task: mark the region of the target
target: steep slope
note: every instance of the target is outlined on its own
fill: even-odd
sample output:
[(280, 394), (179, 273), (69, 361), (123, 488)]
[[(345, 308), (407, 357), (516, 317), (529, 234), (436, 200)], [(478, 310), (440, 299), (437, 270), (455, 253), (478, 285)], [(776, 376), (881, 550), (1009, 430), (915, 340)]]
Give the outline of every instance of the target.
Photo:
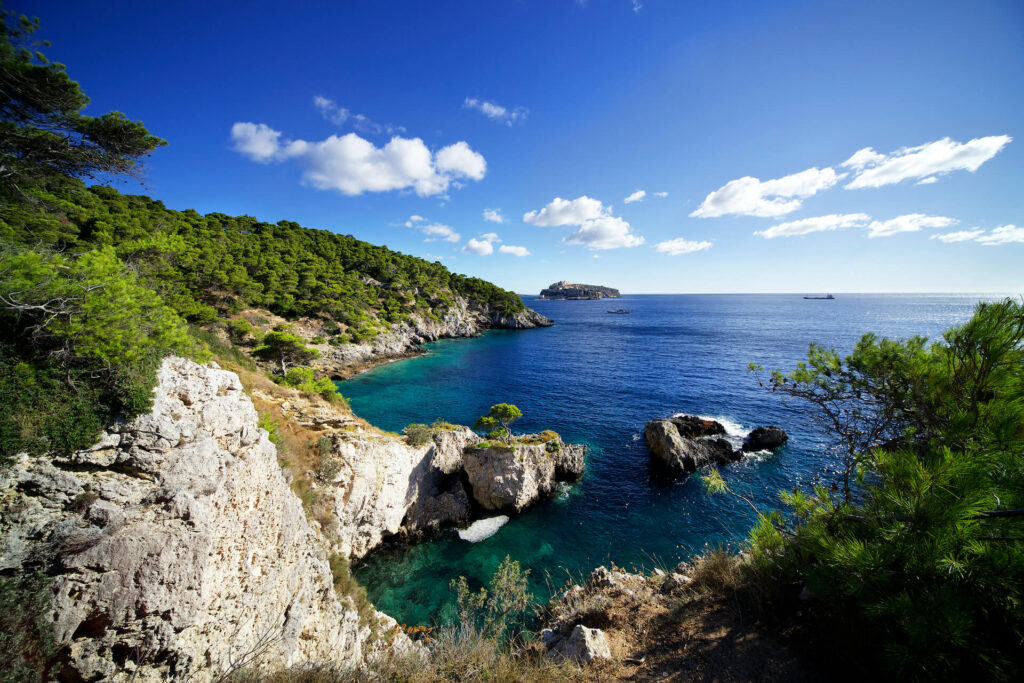
[(40, 571), (51, 576), (52, 610), (44, 616), (62, 652), (58, 674), (68, 679), (161, 680), (165, 678), (207, 680), (246, 661), (257, 660), (272, 667), (324, 660), (348, 666), (361, 661), (371, 629), (361, 624), (355, 608), (336, 597), (327, 558), (278, 464), (275, 447), (258, 425), (257, 413), (235, 374), (173, 357), (162, 364), (153, 410), (130, 423), (111, 426), (93, 448), (61, 458), (19, 457), (14, 466), (0, 471), (0, 569), (6, 573)]

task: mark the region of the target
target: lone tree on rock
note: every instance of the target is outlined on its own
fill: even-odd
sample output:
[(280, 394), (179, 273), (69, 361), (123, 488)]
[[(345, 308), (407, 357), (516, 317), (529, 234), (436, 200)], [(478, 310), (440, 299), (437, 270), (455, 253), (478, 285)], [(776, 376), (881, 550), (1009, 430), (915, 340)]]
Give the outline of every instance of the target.
[(297, 335), (285, 330), (279, 330), (267, 333), (263, 340), (263, 345), (253, 351), (254, 355), (264, 360), (279, 363), (282, 375), (286, 375), (288, 366), (302, 363), (318, 357), (320, 352), (306, 346), (303, 339)]
[(502, 439), (507, 443), (511, 443), (511, 434), (510, 427), (511, 423), (521, 418), (523, 414), (518, 407), (512, 404), (502, 403), (491, 406), (488, 414), (477, 419), (474, 425), (474, 429), (487, 432), (491, 436)]

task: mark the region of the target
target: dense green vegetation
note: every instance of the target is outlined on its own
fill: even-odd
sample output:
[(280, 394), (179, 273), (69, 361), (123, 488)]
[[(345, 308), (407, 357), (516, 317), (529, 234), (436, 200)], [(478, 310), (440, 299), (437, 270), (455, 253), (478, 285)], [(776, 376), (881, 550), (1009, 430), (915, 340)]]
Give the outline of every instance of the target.
[(222, 324), (234, 343), (253, 346), (253, 354), (277, 365), (285, 383), (310, 392), (327, 394), (328, 386), (294, 367), (308, 361), (317, 353), (285, 328), (265, 334), (245, 320), (227, 317), (245, 309), (262, 308), (287, 319), (319, 318), (330, 343), (364, 342), (413, 315), (437, 320), (461, 297), (492, 314), (512, 314), (525, 309), (520, 298), (487, 282), (450, 273), (445, 267), (328, 231), (306, 229), (292, 222), (262, 223), (253, 218), (170, 210), (148, 197), (123, 195), (108, 186), (86, 187), (82, 179), (138, 174), (140, 160), (165, 143), (116, 111), (95, 118), (80, 113), (89, 101), (61, 65), (48, 62), (31, 37), (38, 23), (7, 12), (0, 14), (0, 459), (19, 452), (68, 451), (91, 443), (99, 429), (117, 416), (129, 417), (149, 409), (159, 359), (169, 353), (202, 354), (202, 348), (219, 340), (202, 329)]
[(502, 440), (511, 444), (512, 433), (510, 428), (511, 424), (523, 416), (521, 410), (513, 404), (502, 403), (491, 406), (487, 415), (479, 417), (475, 422), (473, 428), (476, 430), (485, 432), (489, 438)]
[[(763, 514), (751, 537), (749, 558), (774, 612), (796, 605), (807, 609), (835, 640), (826, 646), (861, 667), (885, 666), (896, 677), (923, 680), (1019, 680), (1024, 662), (1024, 304), (1008, 301), (980, 304), (970, 322), (948, 331), (941, 342), (929, 345), (923, 337), (898, 342), (866, 335), (845, 360), (834, 351), (812, 345), (808, 360), (786, 375), (776, 371), (764, 382), (770, 389), (804, 401), (834, 439), (843, 464), (839, 485), (782, 493), (787, 513)], [(721, 479), (711, 476), (712, 487), (722, 488)]]

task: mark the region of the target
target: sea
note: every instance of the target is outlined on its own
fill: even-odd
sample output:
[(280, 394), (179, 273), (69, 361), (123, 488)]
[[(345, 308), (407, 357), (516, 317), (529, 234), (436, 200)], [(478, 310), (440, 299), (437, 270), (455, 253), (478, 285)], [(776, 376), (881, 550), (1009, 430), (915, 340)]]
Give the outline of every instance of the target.
[[(491, 331), (477, 338), (440, 341), (426, 345), (426, 355), (381, 366), (338, 384), (357, 414), (385, 430), (398, 431), (411, 422), (429, 423), (439, 418), (468, 425), (498, 402), (514, 403), (524, 415), (512, 428), (519, 434), (553, 428), (567, 441), (588, 445), (585, 477), (518, 515), (477, 524), (469, 534), (452, 529), (414, 545), (395, 544), (375, 550), (354, 571), (376, 607), (408, 625), (445, 624), (455, 616), (451, 580), (464, 575), (472, 586), (484, 586), (506, 555), (530, 571), (530, 590), (543, 601), (570, 581), (580, 582), (599, 564), (641, 569), (664, 568), (718, 546), (739, 547), (754, 521), (754, 511), (732, 496), (707, 494), (698, 476), (669, 478), (652, 469), (643, 433), (646, 421), (681, 413), (711, 417), (722, 423), (736, 443), (756, 425), (779, 425), (787, 430), (791, 440), (777, 451), (750, 456), (720, 469), (730, 487), (751, 499), (761, 509), (780, 508), (779, 491), (834, 481), (839, 467), (828, 437), (812, 421), (808, 406), (763, 389), (747, 365), (757, 363), (767, 371), (793, 369), (815, 341), (847, 355), (864, 332), (899, 339), (920, 335), (938, 341), (945, 330), (969, 319), (981, 295), (841, 295), (832, 300), (806, 300), (799, 295), (635, 295), (597, 301), (546, 301), (524, 296), (524, 303), (555, 321), (554, 327), (519, 331)], [(618, 308), (631, 310), (630, 314), (608, 314)]]

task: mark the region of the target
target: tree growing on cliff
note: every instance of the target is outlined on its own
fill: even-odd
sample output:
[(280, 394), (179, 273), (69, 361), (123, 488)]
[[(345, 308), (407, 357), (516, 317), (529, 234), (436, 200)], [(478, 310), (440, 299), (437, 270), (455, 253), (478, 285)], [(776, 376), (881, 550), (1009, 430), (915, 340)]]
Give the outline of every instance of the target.
[(510, 444), (512, 435), (510, 425), (523, 416), (519, 408), (512, 404), (502, 403), (491, 406), (488, 414), (478, 418), (474, 424), (474, 429), (486, 432), (490, 436), (501, 439)]
[(979, 304), (971, 321), (947, 331), (940, 342), (929, 345), (922, 337), (899, 342), (865, 335), (845, 359), (834, 351), (813, 345), (808, 360), (789, 373), (773, 373), (766, 386), (807, 403), (837, 444), (843, 461), (842, 486), (836, 493), (824, 485), (781, 494), (795, 524), (787, 527), (781, 516), (763, 517), (751, 534), (751, 560), (773, 576), (773, 586), (805, 586), (814, 599), (809, 605), (832, 622), (849, 624), (872, 642), (852, 645), (859, 652), (879, 652), (900, 678), (1009, 680), (1019, 676), (1024, 664), (1024, 447), (1024, 303), (1009, 300)]
[(5, 10), (0, 15), (0, 182), (4, 194), (14, 191), (21, 194), (25, 186), (54, 176), (93, 177), (109, 174), (137, 175), (139, 160), (167, 142), (150, 134), (140, 122), (131, 121), (119, 112), (109, 112), (97, 117), (81, 114), (90, 101), (76, 82), (70, 79), (63, 64), (50, 62), (36, 48), (40, 43), (31, 39), (38, 26), (38, 22)]
[(263, 345), (253, 351), (254, 355), (264, 360), (279, 364), (282, 376), (287, 374), (288, 366), (303, 363), (318, 357), (319, 353), (316, 349), (308, 348), (302, 338), (286, 329), (272, 331), (264, 336)]

